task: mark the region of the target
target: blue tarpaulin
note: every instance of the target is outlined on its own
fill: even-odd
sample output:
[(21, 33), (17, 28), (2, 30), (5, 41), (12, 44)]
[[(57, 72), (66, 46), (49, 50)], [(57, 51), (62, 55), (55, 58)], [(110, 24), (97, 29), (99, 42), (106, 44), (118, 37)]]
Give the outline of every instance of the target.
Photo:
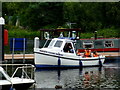
[(12, 52), (14, 48), (14, 51), (21, 51), (26, 50), (26, 45), (27, 39), (25, 38), (11, 38), (10, 41), (10, 49)]

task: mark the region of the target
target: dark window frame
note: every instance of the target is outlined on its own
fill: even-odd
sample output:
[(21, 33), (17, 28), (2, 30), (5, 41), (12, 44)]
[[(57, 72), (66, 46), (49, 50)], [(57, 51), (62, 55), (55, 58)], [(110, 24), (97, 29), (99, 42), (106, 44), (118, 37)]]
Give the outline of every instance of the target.
[(114, 47), (114, 43), (113, 40), (108, 40), (104, 41), (104, 47), (108, 48), (113, 47)]

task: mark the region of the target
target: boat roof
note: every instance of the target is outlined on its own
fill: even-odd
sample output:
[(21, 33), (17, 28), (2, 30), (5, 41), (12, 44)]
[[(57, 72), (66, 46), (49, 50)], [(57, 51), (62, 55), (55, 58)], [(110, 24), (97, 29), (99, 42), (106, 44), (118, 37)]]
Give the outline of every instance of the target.
[(67, 42), (73, 42), (74, 39), (72, 38), (65, 37), (61, 37), (59, 38), (53, 38), (53, 40), (59, 40)]

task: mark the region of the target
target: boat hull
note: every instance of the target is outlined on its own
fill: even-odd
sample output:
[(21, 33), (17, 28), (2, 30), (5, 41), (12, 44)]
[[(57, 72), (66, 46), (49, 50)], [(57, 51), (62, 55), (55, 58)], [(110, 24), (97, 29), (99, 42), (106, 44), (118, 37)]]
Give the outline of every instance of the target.
[(58, 55), (53, 55), (42, 53), (35, 53), (35, 66), (38, 68), (54, 67), (59, 67), (57, 68), (62, 67), (60, 68), (64, 67), (68, 67), (66, 68), (71, 67), (78, 67), (93, 66), (99, 66), (103, 64), (105, 59), (105, 57), (103, 56), (97, 57), (83, 58), (79, 56), (66, 55), (56, 56)]
[(29, 88), (29, 87), (33, 85), (33, 83), (25, 83), (21, 84), (17, 83), (19, 84), (13, 84), (13, 87), (12, 86), (11, 84), (5, 85), (0, 85), (0, 90), (12, 90), (10, 89), (14, 88), (16, 90), (21, 90), (19, 89), (25, 90)]
[(11, 81), (13, 85), (13, 89), (14, 88), (17, 90), (19, 90), (21, 88), (24, 90), (26, 90), (27, 89), (35, 83), (35, 81), (31, 79), (22, 79), (18, 77), (14, 77), (16, 78), (11, 78)]
[(32, 83), (24, 83), (22, 84), (14, 84), (13, 87), (14, 88), (17, 90), (19, 90), (22, 86), (22, 90), (26, 90), (27, 89), (34, 84)]
[(6, 85), (0, 85), (0, 90), (10, 90), (12, 85), (10, 84)]

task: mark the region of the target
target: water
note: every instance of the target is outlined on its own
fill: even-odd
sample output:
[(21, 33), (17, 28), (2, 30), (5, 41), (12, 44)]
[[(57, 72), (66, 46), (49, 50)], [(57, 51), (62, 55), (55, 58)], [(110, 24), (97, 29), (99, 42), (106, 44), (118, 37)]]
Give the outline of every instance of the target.
[[(119, 65), (120, 63), (119, 63), (115, 61), (109, 63), (105, 63), (103, 67), (99, 68), (101, 67), (84, 67), (82, 70), (78, 69), (73, 69), (57, 70), (38, 70), (35, 72), (36, 88), (55, 88), (56, 85), (62, 86), (62, 88), (102, 88), (100, 89), (105, 88), (116, 89), (120, 88), (120, 69)], [(88, 76), (89, 80), (84, 80), (86, 79), (85, 72), (88, 72), (89, 74)], [(92, 71), (94, 73), (89, 73)]]

